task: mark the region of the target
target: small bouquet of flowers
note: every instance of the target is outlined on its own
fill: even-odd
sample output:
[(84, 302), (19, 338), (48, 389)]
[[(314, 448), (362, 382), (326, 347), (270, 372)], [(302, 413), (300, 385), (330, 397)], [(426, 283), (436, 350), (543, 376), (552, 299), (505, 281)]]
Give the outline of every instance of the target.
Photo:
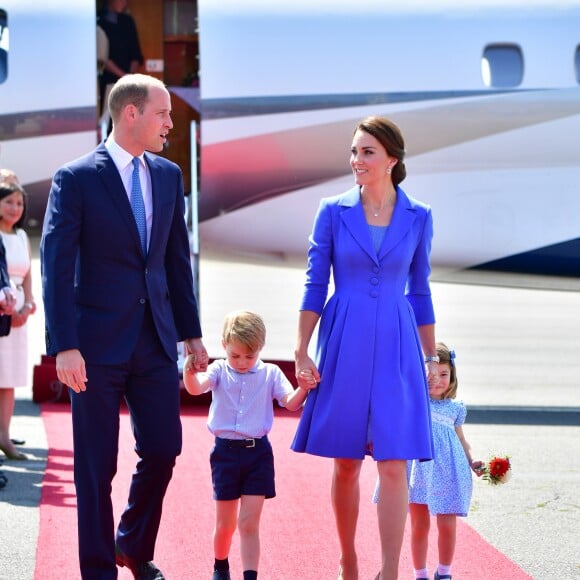
[(489, 460), (481, 469), (483, 479), (488, 481), (489, 484), (494, 485), (504, 484), (511, 478), (511, 465), (509, 456), (492, 456)]

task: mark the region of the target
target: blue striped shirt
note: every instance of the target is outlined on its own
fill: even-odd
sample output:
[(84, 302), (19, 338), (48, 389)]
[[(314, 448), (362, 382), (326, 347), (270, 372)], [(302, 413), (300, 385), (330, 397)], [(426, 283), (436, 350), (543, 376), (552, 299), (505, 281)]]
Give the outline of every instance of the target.
[(275, 399), (280, 403), (283, 398), (294, 391), (293, 386), (278, 366), (258, 360), (253, 368), (246, 373), (239, 373), (230, 367), (226, 360), (220, 359), (209, 365), (206, 375), (209, 381), (209, 388), (212, 392), (212, 397), (207, 424), (211, 433), (218, 437), (230, 439), (258, 438), (268, 434), (273, 424), (273, 400)]

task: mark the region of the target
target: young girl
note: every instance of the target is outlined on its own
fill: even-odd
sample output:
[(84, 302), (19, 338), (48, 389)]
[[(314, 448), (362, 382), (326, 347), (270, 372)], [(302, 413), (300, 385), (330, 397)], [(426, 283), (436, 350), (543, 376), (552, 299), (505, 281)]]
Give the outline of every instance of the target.
[[(464, 436), (462, 426), (465, 420), (467, 411), (463, 402), (455, 401), (458, 385), (455, 363), (455, 353), (443, 343), (437, 343), (438, 371), (438, 380), (430, 383), (429, 390), (433, 437), (435, 452), (433, 461), (411, 461), (407, 463), (409, 486), (409, 510), (412, 530), (411, 545), (415, 576), (416, 580), (430, 580), (426, 563), (430, 522), (430, 514), (437, 515), (439, 564), (434, 576), (435, 580), (451, 580), (451, 567), (456, 541), (456, 516), (467, 516), (471, 499), (472, 489), (471, 468), (478, 477), (482, 474), (483, 463), (472, 459), (471, 448)], [(377, 481), (373, 501), (377, 503), (380, 489)]]
[(432, 384), (429, 388), (433, 435), (435, 451), (434, 460), (425, 462), (413, 461), (408, 463), (409, 481), (409, 505), (412, 535), (411, 547), (416, 579), (430, 579), (426, 562), (430, 521), (430, 513), (437, 516), (439, 564), (434, 576), (435, 580), (451, 579), (451, 568), (456, 542), (456, 516), (467, 516), (472, 494), (472, 470), (477, 476), (481, 475), (482, 462), (473, 460), (470, 446), (464, 436), (462, 426), (465, 420), (467, 411), (463, 402), (455, 401), (458, 385), (455, 363), (455, 353), (442, 343), (437, 343), (439, 381)]

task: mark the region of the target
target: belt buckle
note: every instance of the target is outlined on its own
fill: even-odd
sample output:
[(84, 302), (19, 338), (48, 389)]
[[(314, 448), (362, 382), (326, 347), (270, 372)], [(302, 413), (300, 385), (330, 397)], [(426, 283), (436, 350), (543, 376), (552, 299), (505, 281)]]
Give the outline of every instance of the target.
[(254, 438), (250, 438), (252, 439), (246, 439), (246, 448), (253, 448), (256, 446), (256, 442)]

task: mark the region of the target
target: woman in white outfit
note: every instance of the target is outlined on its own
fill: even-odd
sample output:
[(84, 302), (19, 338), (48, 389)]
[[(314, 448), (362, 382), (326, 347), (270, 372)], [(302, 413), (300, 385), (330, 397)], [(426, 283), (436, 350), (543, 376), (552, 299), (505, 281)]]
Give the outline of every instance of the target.
[(30, 244), (26, 233), (22, 228), (26, 211), (26, 192), (16, 183), (5, 180), (0, 185), (0, 232), (5, 248), (8, 271), (13, 292), (16, 298), (10, 334), (0, 338), (0, 449), (8, 459), (22, 460), (27, 458), (25, 454), (18, 451), (10, 437), (9, 430), (15, 402), (15, 387), (27, 386), (28, 380), (28, 368), (27, 319), (36, 309), (32, 293)]

